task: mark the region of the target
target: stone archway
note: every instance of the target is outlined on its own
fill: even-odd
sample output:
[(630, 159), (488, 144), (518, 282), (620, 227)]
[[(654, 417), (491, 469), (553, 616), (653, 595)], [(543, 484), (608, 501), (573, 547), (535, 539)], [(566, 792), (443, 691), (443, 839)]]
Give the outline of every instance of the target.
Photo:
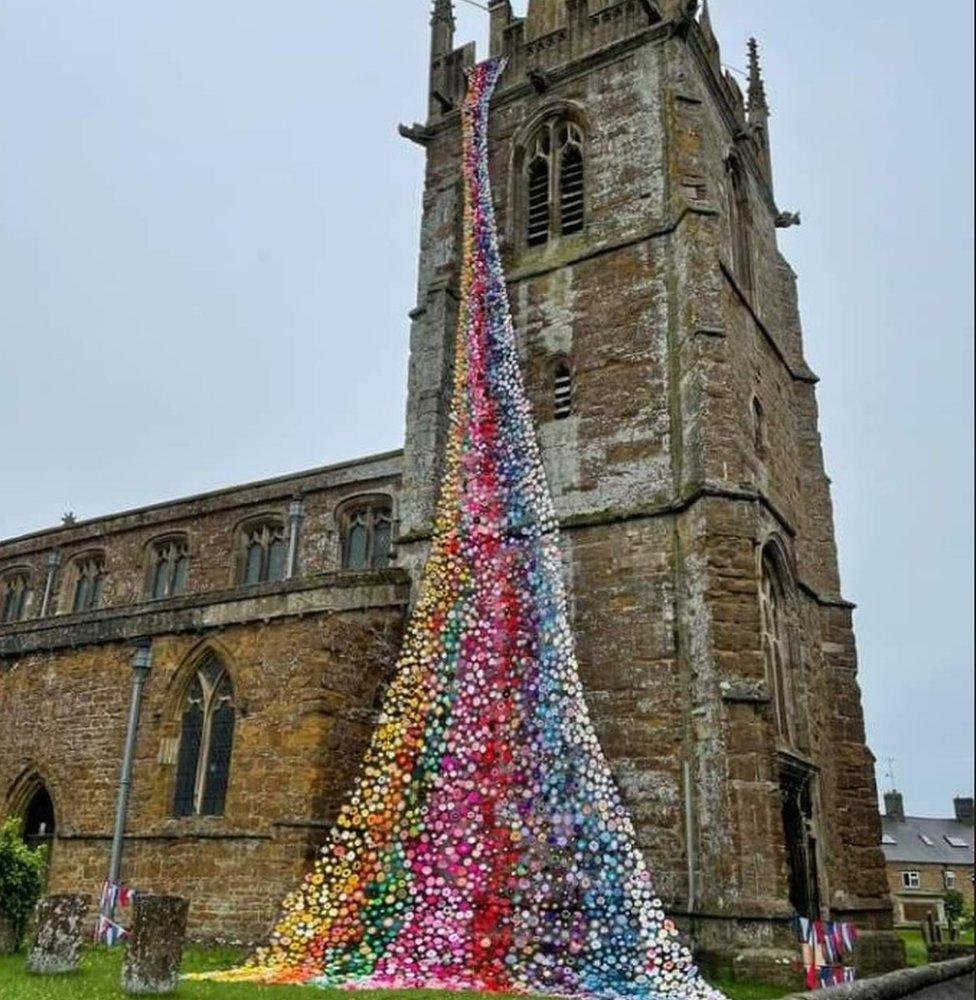
[(23, 824), (22, 835), (25, 842), (32, 847), (42, 846), (46, 848), (45, 883), (49, 877), (58, 828), (57, 813), (53, 796), (43, 778), (35, 771), (29, 771), (24, 773), (11, 790), (8, 800), (8, 813), (20, 818)]

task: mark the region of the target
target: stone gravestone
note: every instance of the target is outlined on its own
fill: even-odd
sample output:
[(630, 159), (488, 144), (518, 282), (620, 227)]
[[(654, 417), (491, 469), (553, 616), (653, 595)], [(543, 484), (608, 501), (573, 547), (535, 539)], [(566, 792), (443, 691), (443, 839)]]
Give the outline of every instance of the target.
[(133, 903), (133, 922), (122, 971), (122, 991), (127, 994), (162, 994), (174, 991), (178, 981), (189, 906), (189, 901), (181, 897), (145, 894), (135, 896)]
[(35, 931), (27, 960), (27, 967), (29, 971), (41, 974), (59, 974), (69, 972), (77, 968), (84, 934), (88, 929), (86, 921), (92, 901), (90, 894), (65, 894), (46, 895), (37, 904), (34, 917)]

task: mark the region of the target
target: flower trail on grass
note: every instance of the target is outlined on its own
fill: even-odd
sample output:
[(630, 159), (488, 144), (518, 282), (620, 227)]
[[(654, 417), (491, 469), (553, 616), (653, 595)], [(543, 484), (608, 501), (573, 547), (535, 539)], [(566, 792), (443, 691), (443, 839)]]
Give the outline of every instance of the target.
[(588, 714), (578, 671), (562, 579), (558, 526), (521, 377), (499, 248), (488, 173), (488, 108), (504, 63), (492, 59), (471, 69), (463, 113), (464, 238), (461, 307), (456, 345), (452, 410), (434, 537), (399, 662), (358, 780), (314, 868), (284, 903), (269, 942), (241, 968), (208, 975), (210, 979), (368, 988), (423, 988), (588, 997), (711, 1000), (722, 996), (703, 981), (673, 922), (666, 917)]

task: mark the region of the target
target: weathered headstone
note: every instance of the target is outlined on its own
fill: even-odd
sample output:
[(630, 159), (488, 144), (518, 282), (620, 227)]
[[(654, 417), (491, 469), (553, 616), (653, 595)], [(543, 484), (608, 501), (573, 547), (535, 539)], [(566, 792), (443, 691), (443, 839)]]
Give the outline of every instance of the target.
[(13, 926), (1, 912), (0, 915), (0, 956), (13, 954), (16, 951), (19, 944), (18, 936), (15, 934)]
[(189, 906), (189, 901), (181, 897), (158, 895), (136, 895), (133, 904), (133, 922), (122, 971), (122, 991), (127, 994), (164, 994), (174, 991), (178, 981)]
[(35, 931), (27, 960), (27, 970), (41, 974), (60, 974), (75, 970), (78, 964), (83, 937), (87, 929), (86, 919), (91, 906), (92, 898), (89, 894), (66, 893), (45, 896), (37, 903), (34, 920)]

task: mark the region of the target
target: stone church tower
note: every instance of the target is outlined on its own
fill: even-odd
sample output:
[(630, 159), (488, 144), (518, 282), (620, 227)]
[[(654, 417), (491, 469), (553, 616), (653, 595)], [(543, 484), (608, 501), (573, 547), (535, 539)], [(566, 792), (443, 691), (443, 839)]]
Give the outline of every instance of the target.
[[(798, 221), (774, 203), (766, 95), (753, 46), (747, 97), (722, 68), (709, 18), (677, 0), (531, 0), (525, 19), (515, 18), (508, 0), (491, 0), (491, 47), (509, 60), (492, 108), (491, 170), (523, 367), (561, 520), (580, 666), (594, 720), (669, 908), (690, 928), (712, 970), (795, 980), (792, 913), (852, 920), (863, 929), (860, 974), (897, 962), (870, 751), (865, 743), (850, 606), (840, 594), (830, 497), (817, 426), (815, 377), (804, 362), (794, 276), (776, 246), (776, 228)], [(428, 541), (447, 415), (458, 304), (461, 210), (459, 109), (474, 46), (455, 49), (451, 0), (434, 3), (428, 120), (401, 131), (427, 152), (418, 300), (413, 317), (405, 449), (55, 526), (0, 542), (0, 815), (21, 818), (29, 839), (49, 845), (49, 889), (98, 893), (109, 861), (119, 765), (128, 725), (134, 640), (151, 643), (153, 667), (145, 689), (124, 840), (123, 878), (139, 890), (188, 895), (194, 936), (260, 940), (322, 842), (358, 769), (396, 653)]]
[[(515, 17), (509, 0), (491, 0), (491, 52), (509, 60), (492, 108), (491, 171), (523, 367), (561, 520), (581, 670), (598, 732), (632, 812), (663, 896), (694, 932), (708, 964), (768, 974), (797, 948), (788, 922), (793, 914), (855, 921), (863, 931), (860, 972), (899, 961), (881, 850), (873, 760), (865, 740), (850, 604), (841, 595), (830, 494), (817, 424), (816, 377), (804, 360), (795, 275), (777, 248), (777, 229), (800, 221), (777, 208), (773, 191), (767, 99), (753, 42), (747, 95), (723, 68), (707, 10), (685, 0), (530, 0), (525, 18)], [(400, 131), (425, 148), (427, 160), (417, 306), (412, 315), (408, 413), (400, 513), (399, 565), (417, 569), (429, 538), (447, 413), (459, 288), (460, 106), (475, 47), (455, 48), (451, 0), (435, 0), (433, 13), (428, 120)]]

